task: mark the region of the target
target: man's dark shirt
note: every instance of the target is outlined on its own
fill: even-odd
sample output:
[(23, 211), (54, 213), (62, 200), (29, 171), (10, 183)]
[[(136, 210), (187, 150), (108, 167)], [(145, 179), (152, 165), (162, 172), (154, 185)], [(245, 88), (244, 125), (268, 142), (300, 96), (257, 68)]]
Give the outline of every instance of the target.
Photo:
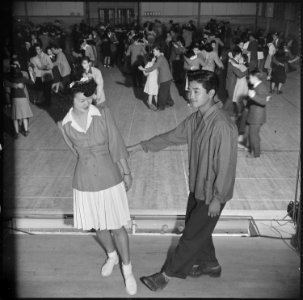
[(224, 111), (220, 109), (221, 102), (212, 106), (203, 116), (200, 110), (192, 114), (174, 129), (166, 133), (154, 137), (149, 140), (140, 142), (145, 152), (149, 151), (154, 152), (161, 150), (169, 146), (174, 145), (188, 144), (189, 168), (189, 190), (195, 194), (195, 198), (204, 201), (208, 204), (215, 198), (224, 203), (232, 198), (236, 172), (237, 152), (237, 143), (238, 131), (236, 125)]

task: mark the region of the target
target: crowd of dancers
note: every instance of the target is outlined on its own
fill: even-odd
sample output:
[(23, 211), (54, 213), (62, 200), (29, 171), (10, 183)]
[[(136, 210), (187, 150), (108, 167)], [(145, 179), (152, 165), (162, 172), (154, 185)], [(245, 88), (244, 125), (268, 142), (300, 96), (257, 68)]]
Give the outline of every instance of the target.
[[(199, 69), (215, 72), (219, 79), (219, 88), (217, 97), (238, 125), (240, 147), (250, 150), (247, 117), (250, 104), (248, 75), (250, 71), (258, 71), (258, 76), (262, 81), (266, 79), (270, 82), (269, 94), (282, 93), (282, 88), (286, 81), (286, 74), (294, 69), (295, 63), (299, 60), (298, 51), (298, 41), (293, 37), (284, 37), (276, 33), (268, 33), (265, 37), (263, 31), (254, 32), (250, 29), (232, 28), (230, 23), (211, 19), (202, 30), (196, 28), (193, 21), (181, 25), (172, 21), (165, 25), (158, 20), (141, 25), (136, 22), (127, 26), (116, 26), (108, 24), (100, 24), (95, 27), (88, 26), (84, 21), (71, 27), (69, 31), (65, 29), (60, 21), (39, 25), (14, 21), (14, 35), (6, 39), (3, 46), (6, 101), (7, 106), (12, 106), (12, 115), (15, 131), (15, 138), (18, 138), (20, 129), (26, 137), (29, 133), (28, 121), (33, 115), (28, 102), (43, 106), (51, 106), (53, 94), (63, 96), (68, 94), (69, 83), (80, 78), (83, 72), (83, 57), (95, 71), (118, 66), (123, 73), (131, 76), (133, 87), (141, 89), (147, 94), (147, 107), (156, 112), (175, 105), (170, 92), (172, 82), (176, 85), (181, 96), (188, 102), (188, 76)], [(103, 78), (97, 75), (99, 89), (103, 91)], [(100, 101), (106, 101), (104, 95)]]

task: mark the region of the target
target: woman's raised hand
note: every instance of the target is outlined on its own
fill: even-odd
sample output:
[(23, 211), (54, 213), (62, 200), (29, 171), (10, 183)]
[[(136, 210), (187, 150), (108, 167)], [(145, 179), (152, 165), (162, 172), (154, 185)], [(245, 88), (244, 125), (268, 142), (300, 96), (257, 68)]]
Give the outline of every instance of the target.
[(130, 155), (132, 155), (137, 152), (143, 150), (141, 145), (139, 144), (135, 144), (137, 145), (132, 145), (127, 147), (127, 151), (128, 151)]

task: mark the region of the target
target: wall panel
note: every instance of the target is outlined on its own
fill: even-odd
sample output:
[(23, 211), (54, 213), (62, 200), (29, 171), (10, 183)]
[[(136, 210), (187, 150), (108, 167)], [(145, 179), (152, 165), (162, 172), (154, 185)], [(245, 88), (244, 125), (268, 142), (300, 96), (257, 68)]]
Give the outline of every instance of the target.
[(272, 3), (266, 3), (266, 17), (268, 17), (272, 18), (273, 16), (273, 12), (274, 4)]
[(226, 3), (226, 15), (240, 15), (242, 10), (242, 6), (241, 3)]
[(227, 3), (221, 2), (223, 3), (214, 3), (216, 2), (212, 3), (213, 7), (213, 15), (226, 15), (227, 7)]
[[(53, 2), (47, 1), (41, 2), (37, 2), (29, 1), (26, 2), (28, 14), (30, 16), (38, 16), (36, 17), (45, 16), (83, 16), (84, 14), (83, 2), (58, 2), (60, 1)], [(24, 2), (15, 2), (13, 6), (14, 10), (13, 14), (17, 16), (25, 16)]]
[(170, 15), (178, 15), (180, 10), (179, 7), (178, 3), (172, 2), (163, 2), (163, 14)]
[(27, 2), (27, 8), (29, 17), (30, 16), (44, 16), (48, 15), (46, 7), (46, 3), (44, 2)]
[(197, 15), (198, 13), (198, 3), (194, 2), (180, 2), (177, 4), (179, 7), (179, 13), (185, 15)]
[(25, 2), (21, 1), (23, 2), (13, 2), (13, 7), (12, 5), (13, 12), (12, 10), (13, 14), (13, 15), (20, 16), (24, 16), (25, 14)]
[(250, 3), (242, 2), (241, 5), (241, 9), (240, 14), (243, 15), (255, 15), (256, 13), (256, 3)]
[(214, 3), (205, 2), (201, 2), (200, 16), (201, 15), (213, 15), (213, 6), (212, 4)]

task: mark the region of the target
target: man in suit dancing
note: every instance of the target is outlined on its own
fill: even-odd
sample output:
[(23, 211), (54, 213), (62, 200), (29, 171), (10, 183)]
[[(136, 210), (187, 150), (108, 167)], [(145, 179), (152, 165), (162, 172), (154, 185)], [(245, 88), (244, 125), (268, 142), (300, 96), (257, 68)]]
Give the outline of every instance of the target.
[(260, 131), (261, 127), (266, 121), (266, 105), (270, 98), (269, 96), (269, 92), (265, 84), (261, 80), (261, 73), (256, 69), (250, 72), (249, 77), (249, 82), (253, 85), (253, 89), (250, 89), (248, 93), (249, 98), (248, 105), (248, 112), (247, 121), (249, 128), (249, 132), (248, 137), (250, 146), (249, 147), (249, 151), (250, 153), (246, 156), (249, 158), (256, 158), (260, 157)]

